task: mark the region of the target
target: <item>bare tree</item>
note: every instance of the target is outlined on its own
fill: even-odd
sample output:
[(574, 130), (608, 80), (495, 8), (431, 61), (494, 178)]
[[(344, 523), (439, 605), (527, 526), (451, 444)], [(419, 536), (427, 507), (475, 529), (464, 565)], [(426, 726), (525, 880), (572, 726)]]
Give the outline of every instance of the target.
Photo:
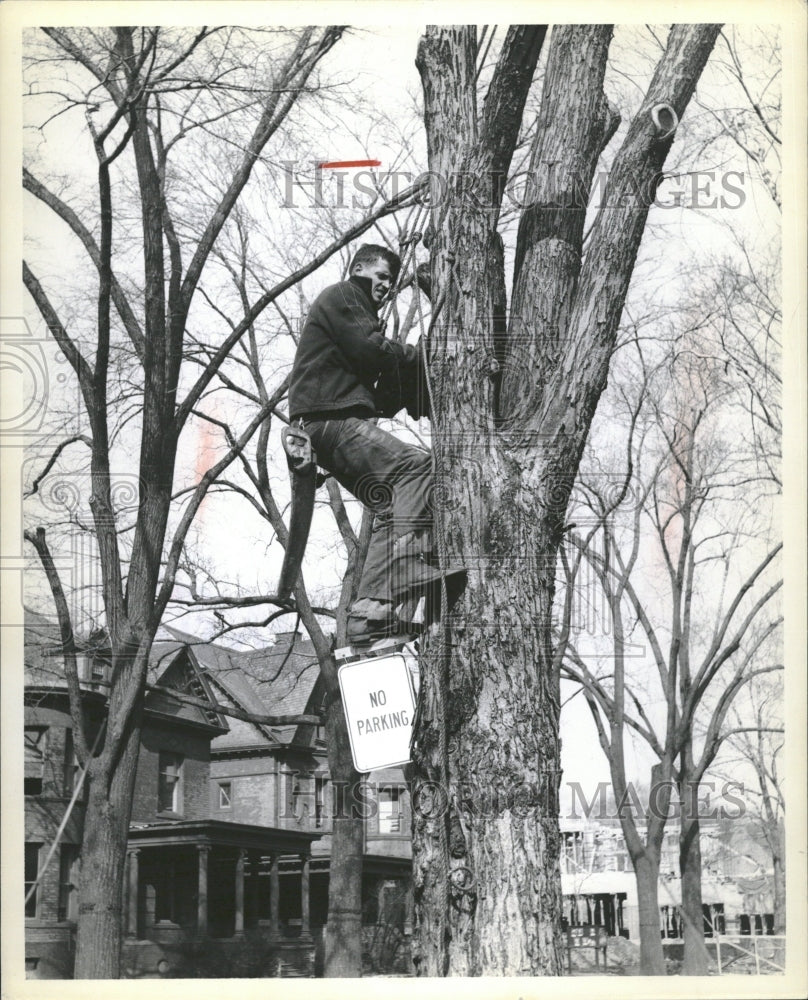
[[(567, 577), (563, 624), (555, 655), (564, 674), (581, 684), (610, 767), (616, 798), (629, 806), (624, 743), (630, 730), (643, 738), (658, 760), (653, 766), (644, 840), (633, 813), (617, 809), (637, 878), (643, 973), (664, 973), (657, 892), (662, 841), (673, 797), (680, 807), (680, 860), (685, 947), (684, 974), (704, 974), (708, 963), (703, 938), (699, 828), (699, 788), (722, 743), (733, 733), (726, 719), (739, 694), (755, 678), (782, 667), (768, 656), (776, 646), (782, 619), (773, 607), (782, 582), (770, 572), (781, 545), (750, 555), (754, 525), (746, 523), (749, 508), (738, 502), (741, 490), (749, 496), (759, 475), (738, 459), (729, 458), (714, 417), (727, 408), (730, 388), (685, 348), (694, 336), (691, 330), (652, 371), (638, 350), (642, 366), (630, 376), (641, 388), (625, 420), (628, 431), (626, 471), (614, 497), (583, 474), (581, 484), (594, 525), (585, 539), (572, 535), (562, 554)], [(581, 654), (571, 621), (575, 580), (584, 559), (592, 567), (605, 598), (605, 631), (611, 637), (608, 652)], [(627, 656), (631, 638), (641, 637), (657, 671), (659, 696)], [(620, 508), (628, 496), (634, 501), (631, 513)], [(674, 381), (661, 391), (659, 375)], [(652, 705), (662, 702), (655, 721)], [(608, 665), (597, 670), (602, 656)]]
[(733, 86), (733, 93), (738, 95), (738, 104), (727, 102), (718, 107), (705, 95), (700, 95), (696, 103), (708, 116), (708, 134), (698, 140), (699, 154), (731, 143), (742, 156), (750, 176), (756, 177), (779, 210), (781, 203), (780, 186), (782, 140), (781, 133), (781, 50), (780, 27), (760, 25), (751, 30), (744, 30), (728, 25), (721, 32), (716, 47), (713, 64)]
[[(430, 781), (442, 786), (445, 809), (416, 815), (414, 834), (417, 969), (420, 975), (555, 974), (560, 970), (556, 932), (560, 910), (558, 863), (558, 681), (553, 659), (551, 624), (555, 559), (563, 531), (565, 511), (595, 409), (605, 386), (618, 326), (651, 201), (636, 194), (652, 191), (720, 26), (674, 26), (614, 162), (583, 254), (585, 207), (599, 155), (614, 134), (620, 117), (602, 92), (612, 27), (553, 26), (531, 159), (531, 190), (519, 223), (509, 310), (498, 218), (536, 64), (546, 33), (542, 26), (514, 26), (507, 31), (486, 95), (477, 97), (479, 47), (476, 29), (430, 27), (420, 43), (417, 63), (423, 83), (431, 186), (431, 251), (433, 308), (429, 354), (434, 386), (433, 428), (438, 494), (437, 536), (443, 564), (449, 555), (469, 567), (468, 586), (451, 620), (445, 615), (424, 660), (417, 762), (418, 786)], [(466, 787), (536, 788), (537, 775), (544, 777), (528, 808), (477, 810)]]
[[(77, 756), (90, 777), (75, 973), (78, 978), (111, 978), (119, 974), (123, 869), (149, 651), (173, 588), (187, 532), (211, 483), (230, 465), (272, 411), (279, 398), (266, 398), (234, 435), (231, 446), (201, 474), (176, 514), (173, 484), (181, 434), (226, 357), (265, 308), (364, 228), (346, 233), (301, 268), (278, 281), (250, 305), (242, 322), (224, 335), (203, 367), (189, 375), (184, 363), (188, 325), (199, 306), (205, 269), (224, 225), (247, 186), (258, 159), (298, 103), (318, 90), (317, 67), (343, 33), (341, 27), (249, 36), (236, 29), (204, 28), (195, 33), (157, 28), (43, 29), (42, 49), (31, 46), (32, 73), (52, 81), (51, 117), (84, 109), (95, 162), (86, 207), (76, 208), (31, 168), (24, 171), (24, 187), (60, 219), (84, 248), (97, 278), (93, 313), (62, 320), (57, 279), (40, 280), (33, 265), (23, 264), (23, 280), (40, 316), (72, 369), (80, 389), (88, 431), (80, 438), (89, 447), (92, 527), (101, 570), (105, 625), (111, 645), (112, 677), (108, 707), (110, 721), (100, 755), (91, 757), (82, 724), (76, 661), (68, 655), (66, 663)], [(201, 236), (189, 241), (183, 218), (186, 194), (194, 189), (195, 139), (202, 134), (207, 155), (214, 153), (216, 139), (229, 145), (238, 136), (241, 154), (219, 190), (210, 190)], [(113, 449), (117, 446), (138, 454), (139, 496), (133, 524), (113, 499)], [(73, 628), (43, 530), (28, 533), (48, 574), (68, 650)], [(139, 419), (134, 446), (121, 433), (130, 420), (116, 415), (113, 358), (128, 363), (124, 378)], [(132, 190), (141, 221), (120, 220), (121, 209), (129, 207)], [(143, 273), (143, 282), (121, 278), (137, 261)], [(62, 456), (64, 442), (55, 449), (53, 460)]]
[(746, 703), (739, 707), (733, 706), (724, 759), (713, 771), (719, 775), (727, 775), (731, 764), (734, 771), (738, 765), (751, 765), (755, 784), (744, 784), (744, 798), (749, 807), (747, 818), (751, 819), (758, 842), (764, 845), (771, 859), (773, 880), (774, 934), (785, 933), (786, 906), (785, 831), (785, 793), (781, 763), (781, 754), (784, 747), (783, 704), (783, 678), (780, 672), (756, 679), (749, 686)]

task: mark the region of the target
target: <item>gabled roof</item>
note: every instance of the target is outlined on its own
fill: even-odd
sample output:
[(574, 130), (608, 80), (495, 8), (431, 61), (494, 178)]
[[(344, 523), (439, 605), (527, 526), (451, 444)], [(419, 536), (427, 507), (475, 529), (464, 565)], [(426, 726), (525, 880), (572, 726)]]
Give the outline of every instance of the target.
[[(240, 652), (207, 642), (198, 637), (170, 626), (164, 626), (161, 631), (172, 640), (159, 643), (165, 655), (171, 655), (173, 649), (183, 649), (194, 662), (206, 681), (215, 700), (224, 706), (236, 708), (259, 715), (266, 715), (269, 711), (252, 687), (236, 662)], [(212, 751), (264, 744), (277, 744), (268, 727), (227, 716), (227, 731), (213, 740)]]
[[(324, 689), (313, 643), (299, 632), (279, 633), (273, 645), (258, 650), (240, 651), (210, 642), (171, 626), (161, 626), (151, 650), (147, 679), (150, 686), (168, 687), (255, 715), (283, 715), (316, 714), (322, 705)], [(291, 725), (272, 727), (226, 717), (215, 711), (180, 703), (151, 690), (146, 698), (146, 708), (153, 712), (220, 729), (212, 744), (212, 751), (259, 745), (310, 745), (313, 734), (313, 726)], [(56, 624), (40, 614), (26, 610), (26, 629), (26, 681), (37, 670), (43, 684), (65, 686), (61, 655), (46, 657), (43, 650), (60, 648), (59, 630)]]
[[(147, 675), (148, 685), (171, 689), (211, 702), (211, 709), (179, 702), (157, 691), (148, 691), (144, 705), (148, 711), (225, 732), (227, 727), (224, 717), (212, 707), (215, 703), (207, 678), (181, 641), (171, 643), (155, 643), (152, 648)], [(25, 608), (24, 658), (26, 688), (45, 689), (66, 696), (66, 683), (63, 648), (59, 626), (55, 621), (29, 608)], [(75, 636), (75, 644), (79, 654), (92, 650), (108, 651), (107, 638), (100, 629), (86, 637)], [(82, 679), (81, 686), (84, 692), (93, 691), (96, 696), (105, 700), (109, 685), (101, 681)]]
[[(213, 706), (216, 701), (207, 678), (199, 668), (191, 651), (183, 646), (160, 660), (168, 663), (154, 682), (155, 688), (166, 688), (204, 700)], [(214, 727), (222, 732), (226, 732), (228, 727), (224, 717), (213, 708), (207, 709), (197, 705), (180, 702), (153, 688), (147, 694), (145, 700), (145, 710), (162, 715), (167, 715), (200, 725)]]
[[(261, 700), (268, 707), (264, 710), (276, 714), (304, 714), (320, 675), (319, 665), (313, 645), (310, 640), (295, 632), (280, 634), (274, 646), (245, 654), (240, 666), (250, 682), (258, 693)], [(298, 726), (290, 725), (273, 729), (282, 743), (297, 742)]]
[[(231, 698), (232, 703), (245, 711), (260, 715), (276, 715), (316, 713), (322, 704), (323, 694), (318, 661), (312, 642), (298, 632), (279, 633), (273, 645), (257, 650), (240, 651), (210, 643), (167, 625), (162, 631), (178, 644), (186, 644), (210, 682), (224, 694), (223, 705)], [(228, 719), (229, 733), (214, 740), (212, 750), (225, 750), (265, 742), (269, 745), (290, 744), (308, 745), (311, 741), (312, 727), (291, 725), (271, 727)]]

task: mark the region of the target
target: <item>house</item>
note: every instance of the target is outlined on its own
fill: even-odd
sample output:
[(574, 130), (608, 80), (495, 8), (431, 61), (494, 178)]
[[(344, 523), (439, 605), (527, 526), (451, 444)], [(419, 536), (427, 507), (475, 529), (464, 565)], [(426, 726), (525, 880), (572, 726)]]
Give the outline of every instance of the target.
[[(227, 823), (248, 823), (317, 835), (306, 869), (298, 856), (280, 860), (278, 874), (281, 884), (279, 919), (284, 933), (292, 934), (303, 918), (300, 909), (301, 879), (307, 879), (309, 906), (308, 925), (318, 943), (320, 956), (327, 913), (332, 831), (335, 809), (350, 791), (335, 788), (329, 775), (324, 727), (310, 725), (267, 726), (229, 718), (228, 731), (214, 738), (211, 744), (210, 816)], [(221, 705), (257, 715), (318, 715), (322, 710), (325, 691), (313, 645), (298, 632), (279, 633), (273, 646), (243, 653), (205, 642), (173, 629), (166, 629), (177, 641), (184, 642)], [(363, 786), (364, 830), (362, 886), (365, 937), (369, 942), (376, 928), (387, 920), (409, 884), (411, 856), (409, 798), (401, 769), (369, 773)], [(246, 915), (247, 927), (261, 926), (268, 917), (261, 892)], [(398, 915), (401, 934), (394, 936), (398, 944), (411, 929), (409, 914)]]
[[(321, 726), (269, 726), (242, 721), (217, 711), (218, 707), (254, 714), (317, 714), (324, 691), (311, 645), (298, 634), (281, 635), (270, 649), (241, 653), (165, 628), (153, 646), (128, 844), (124, 964), (128, 975), (192, 974), (187, 965), (195, 944), (214, 940), (234, 954), (246, 936), (272, 947), (273, 968), (312, 975), (326, 920), (332, 822), (331, 787)], [(28, 611), (26, 619), (25, 755), (26, 759), (26, 964), (31, 978), (62, 978), (70, 975), (80, 881), (79, 861), (85, 809), (83, 796), (73, 797), (78, 767), (72, 747), (72, 728), (58, 627), (42, 616)], [(371, 804), (366, 825), (363, 882), (367, 935), (388, 917), (394, 896), (400, 903), (409, 875), (409, 817), (401, 772), (368, 776)], [(82, 709), (93, 740), (105, 717), (110, 663), (102, 632), (79, 644)], [(68, 821), (47, 864), (58, 829), (68, 812)], [(170, 691), (192, 696), (198, 704), (182, 703)], [(396, 920), (402, 925), (406, 915), (398, 904)]]
[[(636, 880), (619, 821), (615, 818), (598, 821), (580, 817), (573, 819), (566, 817), (561, 824), (561, 871), (563, 902), (562, 928), (591, 924), (605, 927), (611, 936), (621, 936), (639, 942), (639, 919)], [(705, 819), (701, 823), (703, 927), (708, 939), (716, 934), (772, 934), (774, 917), (771, 912), (771, 873), (765, 870), (765, 856), (742, 822)], [(682, 935), (681, 884), (679, 861), (679, 821), (673, 817), (667, 824), (661, 850), (658, 897), (660, 912), (660, 934), (666, 940), (680, 940)], [(645, 835), (640, 822), (640, 836)]]

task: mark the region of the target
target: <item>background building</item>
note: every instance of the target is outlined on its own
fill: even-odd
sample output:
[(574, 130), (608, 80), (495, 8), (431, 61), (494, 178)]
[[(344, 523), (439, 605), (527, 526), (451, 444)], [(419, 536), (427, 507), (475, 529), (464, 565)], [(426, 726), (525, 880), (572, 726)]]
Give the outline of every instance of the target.
[[(327, 910), (333, 800), (322, 728), (310, 725), (273, 727), (241, 721), (217, 712), (215, 704), (254, 714), (317, 714), (324, 694), (311, 644), (296, 632), (279, 635), (273, 647), (249, 653), (235, 652), (167, 628), (154, 644), (129, 835), (127, 867), (125, 967), (129, 975), (175, 974), (201, 959), (200, 942), (218, 942), (219, 962), (235, 972), (244, 955), (275, 974), (314, 974), (321, 959)], [(80, 855), (86, 795), (72, 802), (78, 767), (72, 747), (72, 728), (58, 627), (30, 611), (26, 619), (25, 765), (26, 963), (30, 977), (58, 978), (70, 975), (80, 883)], [(400, 769), (368, 775), (363, 890), (365, 933), (370, 962), (392, 967), (404, 961), (403, 941), (411, 928), (407, 897), (411, 853), (408, 795)], [(106, 715), (109, 658), (101, 632), (80, 644), (79, 663), (83, 708), (93, 739)], [(182, 703), (166, 694), (170, 689), (209, 703), (209, 708)]]

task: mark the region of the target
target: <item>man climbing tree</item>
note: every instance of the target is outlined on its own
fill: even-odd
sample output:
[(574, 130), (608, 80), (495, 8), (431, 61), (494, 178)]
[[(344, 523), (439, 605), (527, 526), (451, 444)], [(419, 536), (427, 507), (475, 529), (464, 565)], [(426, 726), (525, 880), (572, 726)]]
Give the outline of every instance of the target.
[(415, 964), (419, 975), (557, 975), (559, 911), (558, 840), (559, 698), (550, 642), (555, 560), (580, 456), (606, 379), (623, 305), (661, 169), (721, 26), (675, 25), (615, 159), (584, 247), (586, 207), (598, 159), (617, 130), (620, 118), (605, 96), (603, 85), (612, 26), (554, 26), (530, 155), (529, 188), (519, 222), (509, 311), (499, 214), (533, 76), (546, 33), (545, 26), (510, 26), (485, 95), (478, 107), (479, 49), (475, 26), (429, 27), (419, 46), (417, 64), (423, 84), (431, 189), (431, 281), (433, 305), (429, 371), (434, 387), (432, 422), (436, 486), (442, 505), (436, 517), (436, 538), (442, 560), (455, 559), (468, 568), (468, 583), (455, 611), (434, 627), (421, 662), (423, 710), (418, 728), (414, 809)]
[(411, 415), (417, 415), (418, 401), (388, 389), (411, 382), (420, 362), (417, 347), (401, 344), (385, 338), (376, 314), (399, 276), (400, 258), (384, 247), (365, 243), (352, 257), (349, 280), (326, 288), (312, 306), (302, 332), (290, 380), (288, 416), (309, 434), (319, 464), (330, 472), (347, 490), (378, 511), (356, 598), (348, 612), (347, 639), (357, 646), (412, 627), (396, 618), (395, 607), (441, 579), (435, 563), (430, 530), (431, 457), (427, 450), (406, 443), (376, 426), (377, 414), (392, 415), (408, 403)]

